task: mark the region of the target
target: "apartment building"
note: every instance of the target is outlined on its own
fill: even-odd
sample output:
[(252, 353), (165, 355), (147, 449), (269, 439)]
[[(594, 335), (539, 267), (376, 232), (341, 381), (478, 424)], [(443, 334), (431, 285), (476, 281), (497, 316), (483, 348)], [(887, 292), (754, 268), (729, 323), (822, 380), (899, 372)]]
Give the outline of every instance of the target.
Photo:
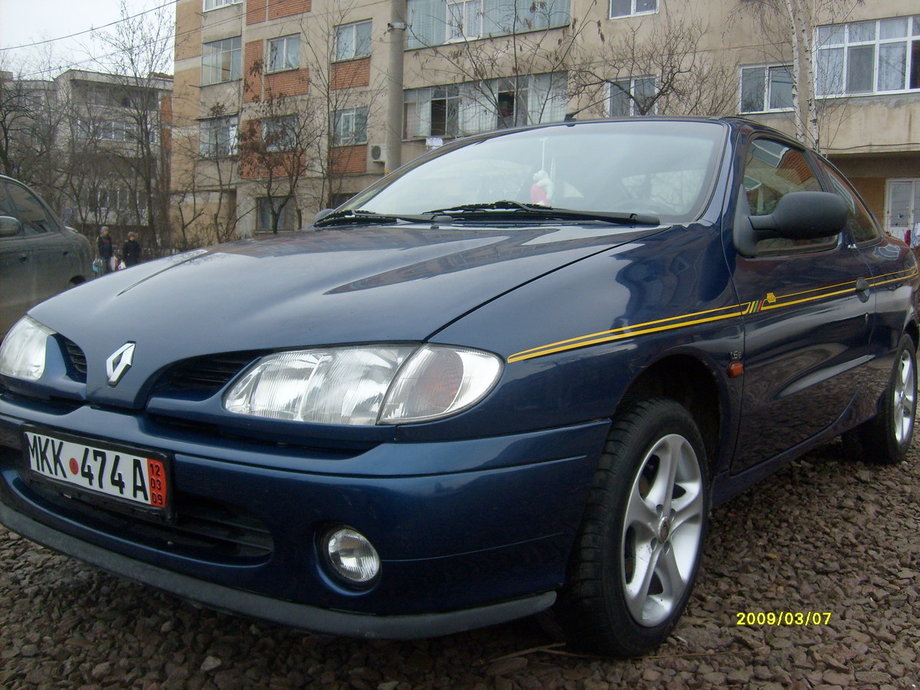
[(807, 11), (794, 18), (763, 0), (716, 0), (706, 3), (658, 0), (178, 0), (177, 9), (173, 176), (175, 205), (188, 229), (199, 228), (213, 240), (305, 225), (317, 210), (347, 198), (393, 167), (453, 138), (504, 127), (575, 118), (663, 115), (741, 115), (765, 122), (818, 146), (854, 181), (888, 231), (902, 235), (920, 221), (920, 15), (913, 0), (852, 1), (796, 0)]
[(4, 106), (11, 126), (7, 129), (9, 160), (16, 165), (9, 173), (36, 187), (69, 224), (92, 236), (105, 224), (119, 241), (129, 231), (138, 231), (147, 247), (156, 244), (157, 232), (164, 230), (168, 197), (168, 125), (172, 79), (169, 75), (151, 74), (138, 77), (71, 69), (50, 80), (15, 81), (11, 73), (0, 73), (6, 95)]

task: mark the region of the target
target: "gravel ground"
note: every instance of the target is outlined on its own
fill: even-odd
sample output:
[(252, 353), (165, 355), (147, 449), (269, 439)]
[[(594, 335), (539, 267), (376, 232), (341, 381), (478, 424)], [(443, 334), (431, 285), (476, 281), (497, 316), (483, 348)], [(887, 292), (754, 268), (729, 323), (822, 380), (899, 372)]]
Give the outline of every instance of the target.
[[(841, 461), (839, 445), (831, 445), (791, 465), (766, 482), (715, 511), (702, 573), (688, 610), (668, 642), (654, 656), (636, 660), (608, 660), (569, 654), (528, 621), (419, 642), (362, 641), (316, 636), (199, 609), (163, 593), (119, 579), (44, 549), (0, 528), (0, 688), (91, 687), (183, 688), (295, 687), (393, 690), (397, 688), (548, 688), (597, 689), (611, 686), (689, 688), (721, 686), (819, 688), (845, 687), (920, 688), (920, 443), (916, 446), (907, 464), (881, 468)], [(737, 625), (739, 612), (831, 612), (828, 625), (795, 626)]]

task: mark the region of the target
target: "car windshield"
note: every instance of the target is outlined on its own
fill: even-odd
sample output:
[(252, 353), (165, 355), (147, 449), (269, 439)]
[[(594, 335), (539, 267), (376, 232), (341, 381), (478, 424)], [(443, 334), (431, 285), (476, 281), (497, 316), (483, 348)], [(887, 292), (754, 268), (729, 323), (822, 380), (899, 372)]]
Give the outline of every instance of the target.
[(390, 178), (358, 195), (342, 209), (394, 216), (449, 210), (452, 217), (465, 211), (480, 217), (485, 213), (499, 215), (522, 211), (513, 203), (599, 213), (652, 214), (670, 222), (696, 219), (711, 190), (726, 131), (719, 123), (654, 120), (567, 124), (513, 132), (470, 142), (409, 167), (395, 179)]

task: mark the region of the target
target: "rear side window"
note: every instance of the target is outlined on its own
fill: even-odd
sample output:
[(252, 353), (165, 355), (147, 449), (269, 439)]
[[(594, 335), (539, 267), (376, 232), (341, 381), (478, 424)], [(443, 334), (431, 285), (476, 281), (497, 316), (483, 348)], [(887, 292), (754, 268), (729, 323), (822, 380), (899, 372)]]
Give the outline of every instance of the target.
[(13, 213), (22, 223), (25, 234), (40, 234), (57, 230), (57, 224), (37, 196), (24, 187), (17, 184), (5, 184), (6, 189), (12, 203)]
[(821, 160), (820, 165), (830, 181), (831, 191), (838, 194), (846, 201), (850, 211), (848, 218), (848, 227), (854, 242), (858, 243), (871, 241), (877, 239), (881, 236), (880, 230), (874, 218), (859, 198), (850, 185), (838, 172)]
[[(823, 191), (820, 182), (804, 153), (783, 143), (767, 139), (758, 139), (752, 142), (746, 161), (743, 182), (745, 195), (752, 215), (767, 215), (773, 212), (780, 198), (789, 192), (808, 191)], [(837, 235), (822, 238), (798, 240), (775, 238), (758, 242), (758, 250), (769, 253), (808, 249), (824, 249), (836, 243)]]

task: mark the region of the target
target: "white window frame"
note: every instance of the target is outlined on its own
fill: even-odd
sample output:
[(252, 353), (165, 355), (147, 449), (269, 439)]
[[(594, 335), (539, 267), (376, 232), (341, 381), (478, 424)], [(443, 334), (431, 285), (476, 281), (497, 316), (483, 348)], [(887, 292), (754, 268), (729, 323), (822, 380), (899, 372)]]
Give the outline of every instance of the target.
[(612, 19), (653, 14), (657, 13), (659, 10), (661, 0), (654, 0), (655, 8), (650, 10), (637, 10), (637, 4), (643, 0), (629, 0), (630, 4), (630, 9), (628, 13), (622, 14), (614, 14), (613, 4), (614, 0), (609, 0), (608, 7), (608, 16)]
[(243, 0), (203, 0), (203, 10), (205, 12), (236, 4), (240, 4)]
[[(913, 44), (920, 41), (920, 14), (910, 16), (892, 17), (830, 25), (817, 26), (815, 30), (815, 65), (816, 92), (819, 98), (869, 96), (877, 94), (916, 93), (920, 88), (920, 84), (916, 87), (911, 88), (910, 83), (912, 69), (920, 69), (911, 63), (916, 59), (912, 50)], [(880, 59), (883, 47), (905, 44), (904, 73), (901, 89), (880, 88), (880, 81), (882, 74)], [(872, 89), (863, 91), (850, 91), (848, 81), (852, 49), (872, 47)], [(841, 59), (840, 75), (841, 84), (833, 84), (827, 83), (821, 71), (822, 55), (828, 55), (833, 51), (840, 51)], [(881, 38), (883, 27), (887, 24), (907, 20), (906, 34), (900, 36)], [(853, 34), (856, 27), (865, 26), (870, 24), (874, 25), (874, 37), (870, 39), (861, 39)]]
[(244, 0), (203, 0), (202, 5), (202, 11), (209, 12), (212, 10), (218, 10), (222, 7), (226, 7), (229, 5), (238, 5)]
[[(886, 181), (885, 220), (885, 231), (897, 237), (902, 238), (906, 230), (910, 230), (912, 237), (914, 233), (920, 231), (920, 178), (893, 178)], [(896, 225), (892, 223), (892, 217), (893, 185), (898, 184), (904, 184), (908, 183), (912, 184), (908, 210), (909, 216), (903, 225)]]
[[(634, 96), (636, 91), (637, 82), (651, 80), (657, 92), (657, 77), (654, 75), (641, 75), (637, 76), (616, 80), (608, 84), (608, 93), (606, 101), (606, 107), (608, 116), (613, 117), (631, 117), (652, 116), (656, 114), (657, 110), (657, 102), (649, 112), (644, 114), (638, 113)], [(627, 94), (629, 103), (629, 111), (627, 115), (613, 114), (612, 109), (612, 101), (615, 94), (614, 89), (619, 89), (623, 91)], [(628, 84), (628, 90), (623, 89), (622, 84)]]
[[(293, 151), (296, 145), (298, 117), (295, 113), (286, 115), (271, 117), (262, 119), (262, 138), (265, 143), (265, 150), (271, 152)], [(281, 135), (274, 141), (268, 141), (277, 134)]]
[(137, 141), (138, 137), (136, 124), (132, 122), (121, 121), (117, 120), (100, 120), (98, 123), (98, 132), (100, 140), (105, 141), (128, 142)]
[[(368, 106), (363, 106), (338, 110), (333, 113), (333, 146), (352, 146), (367, 144), (368, 114)], [(364, 124), (363, 132), (356, 132), (360, 114), (363, 114)]]
[[(241, 36), (232, 36), (222, 39), (202, 44), (202, 86), (240, 80), (242, 76), (242, 43)], [(206, 81), (206, 75), (209, 80), (212, 75), (207, 70), (215, 71), (222, 75), (224, 55), (228, 55), (229, 63), (229, 77), (225, 79), (210, 80)], [(236, 47), (225, 48), (224, 44), (233, 46), (233, 41), (238, 42)], [(209, 59), (216, 59), (216, 64), (209, 63)]]
[[(408, 139), (451, 138), (494, 130), (499, 122), (498, 101), (500, 94), (514, 92), (514, 121), (518, 124), (533, 124), (563, 120), (568, 100), (566, 92), (567, 73), (561, 72), (525, 75), (516, 80), (499, 78), (478, 82), (468, 82), (404, 90), (405, 126), (404, 136)], [(445, 132), (432, 131), (434, 102), (444, 103), (437, 107), (445, 112)]]
[[(335, 50), (334, 61), (339, 62), (370, 57), (372, 50), (372, 20), (368, 19), (346, 24), (335, 26)], [(366, 53), (359, 53), (358, 38), (358, 28), (366, 25), (368, 28), (368, 36), (367, 49)], [(348, 54), (340, 54), (341, 48), (343, 44), (343, 37), (347, 31), (350, 35), (350, 43), (351, 49)]]
[(482, 35), (483, 16), (482, 11), (482, 0), (446, 0), (445, 43), (479, 39)]
[[(739, 68), (738, 113), (787, 112), (793, 109), (791, 95), (789, 106), (771, 107), (774, 83), (771, 77), (774, 70), (785, 68), (791, 79), (792, 65), (779, 63), (770, 64), (744, 65)], [(761, 100), (761, 108), (755, 109), (744, 109), (744, 72), (755, 70), (761, 71), (764, 82), (764, 87)]]
[[(300, 40), (301, 34), (291, 34), (266, 40), (266, 74), (294, 70), (300, 68)], [(280, 66), (274, 65), (275, 58), (280, 55)]]
[[(223, 158), (235, 155), (238, 149), (238, 115), (229, 115), (200, 120), (199, 129), (199, 156), (205, 158)], [(223, 126), (226, 130), (226, 147), (221, 147), (221, 136), (212, 136), (212, 132), (218, 134)]]

